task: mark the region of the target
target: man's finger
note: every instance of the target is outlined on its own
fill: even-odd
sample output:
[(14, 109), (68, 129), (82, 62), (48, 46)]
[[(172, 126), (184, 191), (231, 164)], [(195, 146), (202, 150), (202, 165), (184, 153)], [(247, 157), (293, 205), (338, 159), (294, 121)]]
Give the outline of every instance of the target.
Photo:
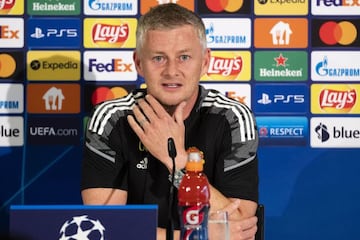
[(241, 200), (237, 199), (233, 201), (228, 205), (224, 208), (223, 207), (222, 211), (227, 211), (230, 216), (233, 212), (238, 211), (238, 209), (240, 206), (240, 201)]
[(151, 95), (147, 94), (145, 97), (146, 100), (152, 108), (152, 109), (156, 114), (159, 118), (164, 118), (162, 117), (168, 116), (168, 114), (162, 105)]

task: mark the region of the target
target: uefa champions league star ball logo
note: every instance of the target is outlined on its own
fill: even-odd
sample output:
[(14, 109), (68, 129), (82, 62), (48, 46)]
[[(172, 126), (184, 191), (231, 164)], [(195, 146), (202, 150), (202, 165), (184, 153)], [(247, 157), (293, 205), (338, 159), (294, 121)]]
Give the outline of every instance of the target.
[(59, 240), (105, 240), (104, 235), (105, 228), (104, 227), (99, 220), (95, 220), (91, 219), (86, 215), (80, 216), (75, 216), (70, 220), (66, 221), (62, 226), (59, 233)]

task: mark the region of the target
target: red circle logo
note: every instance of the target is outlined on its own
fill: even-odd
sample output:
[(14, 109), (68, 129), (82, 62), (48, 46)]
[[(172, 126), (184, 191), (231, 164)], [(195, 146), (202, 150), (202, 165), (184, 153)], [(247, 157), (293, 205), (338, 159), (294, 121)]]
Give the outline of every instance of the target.
[(325, 44), (330, 45), (340, 44), (341, 45), (347, 45), (351, 44), (356, 40), (357, 36), (357, 30), (354, 24), (348, 21), (334, 22), (336, 21), (328, 21), (321, 25), (320, 29), (319, 30), (319, 36), (320, 38)]
[(210, 10), (214, 12), (219, 12), (223, 11), (230, 12), (235, 12), (239, 10), (242, 6), (243, 4), (243, 0), (206, 0), (206, 5), (209, 9)]

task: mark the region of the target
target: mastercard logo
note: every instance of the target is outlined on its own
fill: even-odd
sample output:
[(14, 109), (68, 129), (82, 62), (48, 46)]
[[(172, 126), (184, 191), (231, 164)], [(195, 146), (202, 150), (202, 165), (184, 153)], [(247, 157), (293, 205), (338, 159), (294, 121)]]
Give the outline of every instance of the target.
[(323, 23), (320, 27), (319, 32), (319, 36), (322, 42), (328, 45), (333, 45), (337, 44), (344, 45), (349, 45), (353, 43), (357, 38), (357, 30), (356, 26), (352, 23), (348, 21), (334, 22), (336, 21), (330, 21)]
[(128, 91), (125, 89), (121, 87), (111, 87), (113, 88), (105, 87), (98, 87), (93, 93), (91, 97), (91, 101), (92, 105), (95, 105), (106, 100), (109, 100), (122, 97), (128, 94)]
[(16, 62), (14, 58), (11, 55), (7, 54), (0, 54), (0, 78), (6, 78), (10, 76), (15, 72), (16, 68)]
[(210, 10), (213, 12), (220, 12), (224, 11), (229, 12), (236, 12), (239, 10), (240, 10), (243, 5), (243, 0), (206, 0), (205, 3), (209, 10)]

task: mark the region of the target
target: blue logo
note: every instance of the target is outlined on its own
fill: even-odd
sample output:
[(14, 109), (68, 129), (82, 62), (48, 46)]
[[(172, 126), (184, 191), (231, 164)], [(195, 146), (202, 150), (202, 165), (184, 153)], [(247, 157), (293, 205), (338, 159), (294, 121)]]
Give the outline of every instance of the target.
[(260, 84), (255, 86), (253, 102), (253, 109), (255, 113), (270, 114), (287, 114), (292, 113), (297, 114), (302, 113), (300, 114), (306, 113), (309, 106), (309, 92), (308, 87), (304, 84)]
[(68, 18), (64, 19), (58, 18), (54, 19), (44, 18), (39, 19), (30, 19), (28, 22), (28, 27), (27, 42), (29, 47), (44, 48), (79, 48), (81, 43), (81, 23), (80, 19), (70, 19)]
[(260, 144), (267, 145), (306, 145), (308, 137), (308, 121), (306, 117), (288, 117), (274, 116), (272, 117), (256, 117), (257, 124), (259, 132)]

